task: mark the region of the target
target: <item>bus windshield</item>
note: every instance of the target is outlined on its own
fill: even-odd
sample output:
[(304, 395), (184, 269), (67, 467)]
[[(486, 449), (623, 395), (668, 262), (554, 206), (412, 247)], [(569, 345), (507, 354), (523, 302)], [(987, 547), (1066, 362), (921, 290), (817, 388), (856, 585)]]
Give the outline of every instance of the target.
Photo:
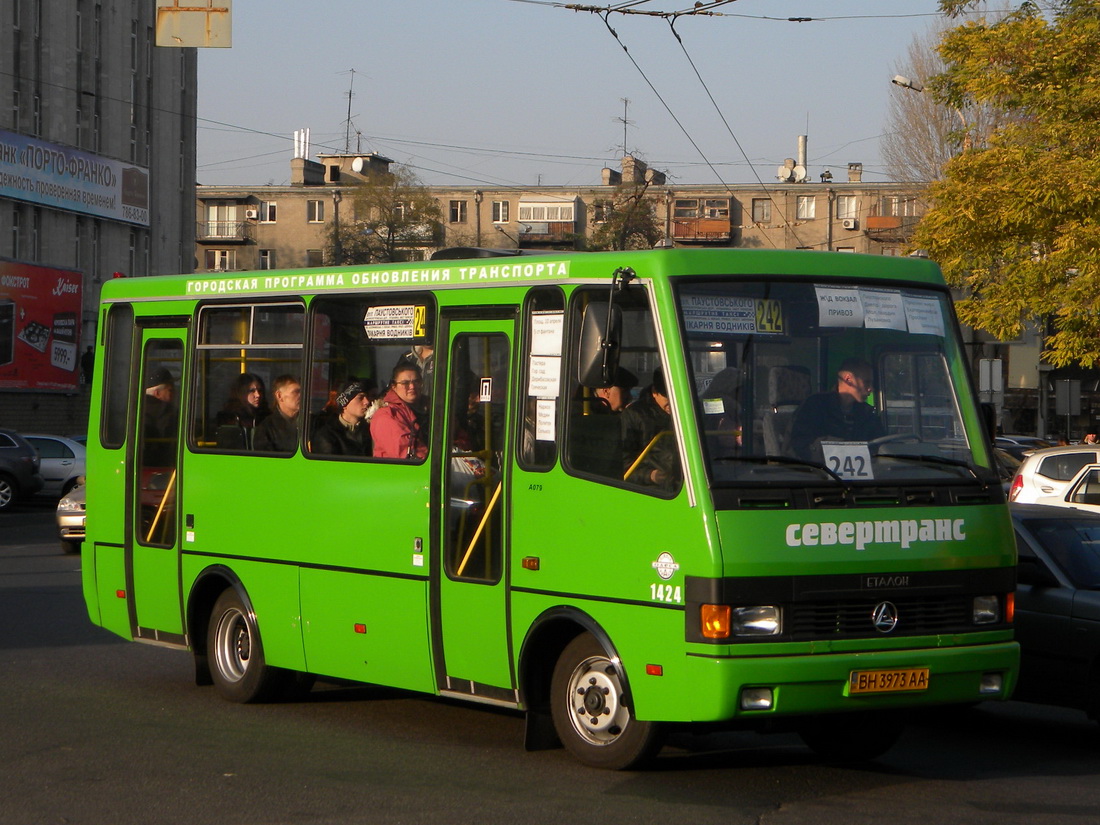
[(679, 303), (696, 397), (695, 404), (711, 479), (716, 484), (761, 482), (889, 485), (943, 481), (984, 480), (989, 472), (976, 463), (965, 427), (957, 389), (963, 366), (947, 295), (931, 289), (762, 280), (690, 283), (679, 289)]

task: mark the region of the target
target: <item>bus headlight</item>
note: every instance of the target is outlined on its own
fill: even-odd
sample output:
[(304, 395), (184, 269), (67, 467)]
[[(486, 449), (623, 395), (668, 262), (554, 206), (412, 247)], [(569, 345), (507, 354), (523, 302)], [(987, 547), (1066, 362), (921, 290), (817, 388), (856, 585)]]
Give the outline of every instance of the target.
[(989, 595), (985, 596), (976, 596), (973, 600), (973, 622), (977, 625), (996, 623), (1000, 617), (1000, 600), (998, 596), (994, 595)]
[(736, 636), (771, 636), (778, 635), (782, 632), (781, 607), (773, 605), (753, 606), (735, 608), (732, 612), (731, 624), (732, 634)]

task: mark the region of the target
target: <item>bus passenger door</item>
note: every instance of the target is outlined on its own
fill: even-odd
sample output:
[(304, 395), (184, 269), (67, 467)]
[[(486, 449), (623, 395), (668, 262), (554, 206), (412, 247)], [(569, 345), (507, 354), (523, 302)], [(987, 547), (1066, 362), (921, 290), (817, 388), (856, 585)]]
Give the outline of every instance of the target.
[(133, 452), (130, 456), (126, 547), (127, 581), (131, 627), (135, 638), (177, 644), (185, 643), (180, 597), (178, 500), (180, 495), (179, 460), (180, 418), (180, 389), (183, 377), (185, 331), (159, 328), (142, 329)]
[(446, 380), (437, 391), (446, 392), (443, 426), (436, 428), (438, 472), (442, 500), (435, 509), (439, 554), (434, 556), (433, 570), (437, 599), (433, 632), (437, 653), (437, 676), (441, 691), (509, 703), (516, 701), (511, 660), (507, 596), (508, 486), (506, 453), (511, 415), (509, 407), (515, 315), (509, 308), (507, 320), (462, 320), (445, 318), (441, 339), (447, 343)]

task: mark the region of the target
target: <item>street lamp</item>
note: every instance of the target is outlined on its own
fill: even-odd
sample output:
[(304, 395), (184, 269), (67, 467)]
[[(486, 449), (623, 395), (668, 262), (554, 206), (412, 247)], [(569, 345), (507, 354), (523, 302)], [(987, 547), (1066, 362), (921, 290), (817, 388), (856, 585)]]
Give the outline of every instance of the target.
[[(891, 79), (891, 83), (905, 89), (920, 93), (924, 91), (923, 84), (906, 76), (896, 75)], [(963, 140), (963, 150), (968, 152), (972, 147), (972, 141), (969, 126), (964, 115), (960, 109), (952, 106), (950, 109), (958, 116), (964, 133)]]

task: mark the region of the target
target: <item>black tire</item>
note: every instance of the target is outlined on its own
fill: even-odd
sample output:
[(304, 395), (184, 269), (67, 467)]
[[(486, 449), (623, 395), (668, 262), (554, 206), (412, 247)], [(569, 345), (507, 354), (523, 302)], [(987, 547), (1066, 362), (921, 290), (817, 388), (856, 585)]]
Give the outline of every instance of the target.
[(897, 742), (904, 728), (904, 721), (899, 713), (845, 713), (811, 718), (799, 726), (799, 734), (805, 744), (820, 756), (830, 761), (845, 762), (859, 762), (872, 760), (886, 753)]
[(207, 652), (212, 680), (220, 695), (229, 701), (247, 703), (268, 701), (279, 695), (291, 680), (291, 672), (266, 665), (259, 630), (252, 612), (234, 588), (228, 588), (218, 597), (211, 615), (207, 635)]
[(590, 634), (584, 633), (569, 643), (557, 661), (551, 681), (551, 709), (555, 730), (566, 749), (581, 762), (592, 767), (620, 770), (638, 766), (654, 755), (661, 746), (662, 731), (659, 723), (636, 720), (624, 676), (598, 641)]
[(16, 482), (10, 477), (0, 473), (0, 512), (8, 510), (16, 503), (19, 497), (20, 490)]
[(66, 554), (73, 555), (81, 553), (82, 541), (77, 541), (62, 539), (60, 543), (62, 551)]

